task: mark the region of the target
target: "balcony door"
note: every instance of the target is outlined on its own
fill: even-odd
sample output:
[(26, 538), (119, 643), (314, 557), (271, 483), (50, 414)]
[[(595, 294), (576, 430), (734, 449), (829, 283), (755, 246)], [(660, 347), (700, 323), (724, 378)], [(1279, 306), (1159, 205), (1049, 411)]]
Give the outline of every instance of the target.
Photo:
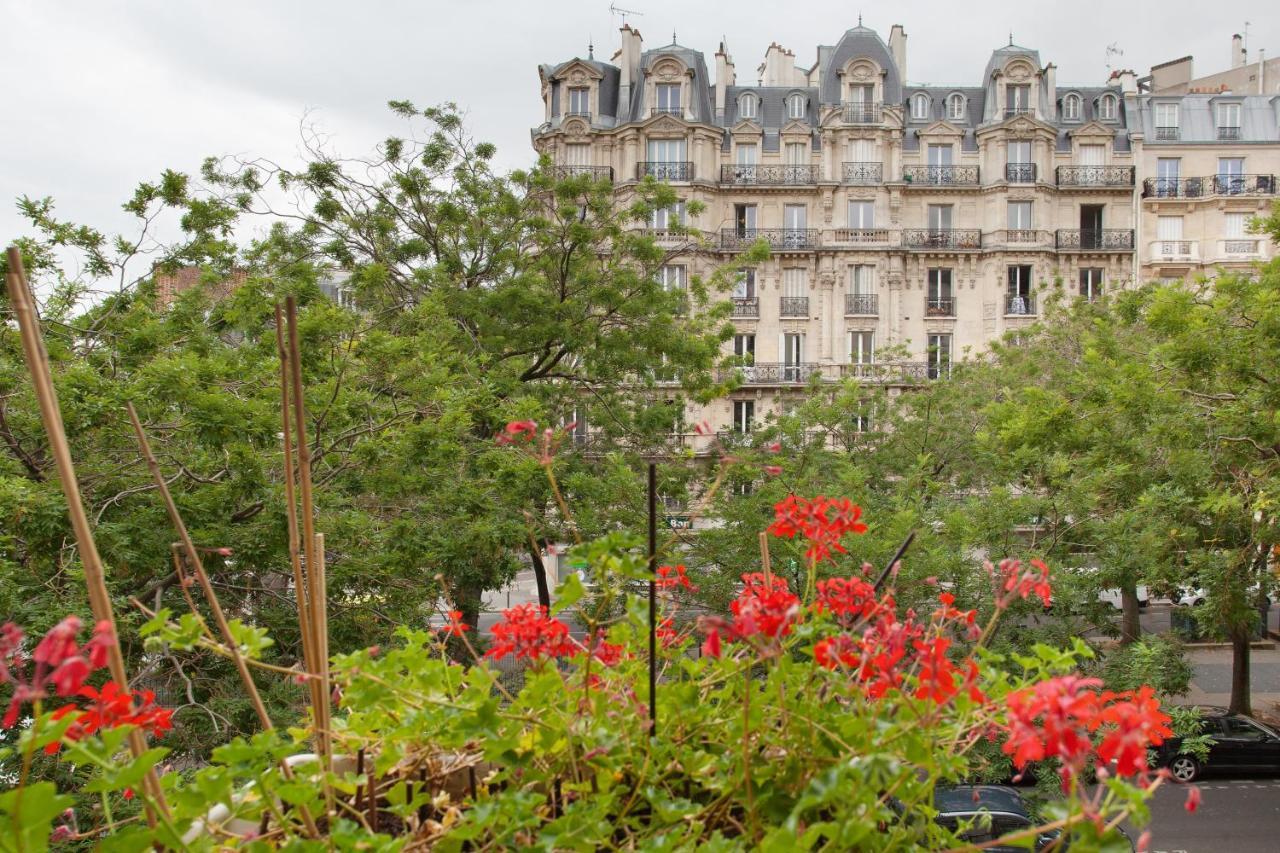
[(928, 270), (927, 277), (928, 286), (926, 314), (930, 316), (953, 316), (954, 306), (952, 288), (952, 270), (948, 268), (934, 268)]
[[(1025, 238), (1021, 242), (1025, 242), (1026, 233), (1032, 231), (1032, 217), (1033, 203), (1029, 201), (1010, 201), (1007, 205), (1007, 227), (1010, 232), (1018, 232), (1016, 236)], [(1011, 234), (1011, 241), (1014, 239)]]
[(1081, 297), (1091, 302), (1100, 297), (1103, 291), (1103, 268), (1081, 268), (1079, 279), (1079, 292)]
[(953, 146), (949, 144), (934, 144), (930, 143), (928, 147), (928, 164), (932, 167), (952, 166), (953, 162)]
[(874, 86), (865, 84), (851, 84), (849, 91), (849, 103), (861, 107), (865, 107), (870, 106), (873, 102), (873, 98)]
[(655, 91), (657, 103), (656, 108), (658, 112), (677, 114), (681, 113), (681, 84), (657, 83), (655, 87)]
[(1178, 195), (1180, 176), (1180, 158), (1157, 158), (1157, 167), (1156, 190), (1158, 196), (1169, 197)]
[(800, 204), (789, 204), (784, 206), (784, 245), (800, 247), (805, 246), (808, 241), (807, 232), (807, 206)]
[(928, 205), (928, 211), (929, 245), (947, 245), (950, 241), (953, 217), (953, 205)]
[(870, 365), (874, 363), (874, 331), (849, 331), (848, 336), (848, 363), (859, 366)]
[(850, 292), (856, 296), (870, 296), (876, 294), (875, 273), (875, 267), (867, 264), (861, 264), (850, 267)]
[(735, 204), (735, 228), (739, 237), (754, 238), (754, 233), (757, 227), (757, 206), (753, 204)]
[(675, 164), (685, 162), (687, 158), (687, 150), (686, 139), (650, 139), (647, 144), (648, 158), (651, 162)]
[(1024, 315), (1033, 313), (1031, 299), (1032, 277), (1032, 267), (1028, 265), (1012, 265), (1007, 268), (1007, 285), (1006, 314)]
[(1160, 248), (1163, 255), (1177, 255), (1182, 254), (1183, 230), (1183, 216), (1159, 216), (1157, 222), (1157, 236), (1161, 244)]
[(1034, 181), (1032, 161), (1032, 146), (1030, 141), (1022, 140), (1008, 142), (1006, 179), (1011, 182), (1019, 182), (1028, 183)]
[(754, 421), (754, 401), (750, 400), (735, 400), (733, 404), (734, 410), (733, 421), (733, 425), (735, 432), (742, 433), (748, 433), (753, 429)]
[(735, 334), (734, 339), (734, 355), (742, 359), (748, 363), (753, 363), (755, 356), (755, 340), (756, 336), (753, 334)]
[(848, 228), (853, 229), (871, 229), (875, 227), (874, 202), (858, 200), (848, 202)]
[(780, 349), (782, 354), (783, 372), (784, 381), (797, 382), (802, 380), (802, 366), (804, 362), (804, 333), (782, 333), (780, 337)]
[(1239, 194), (1245, 191), (1244, 168), (1244, 158), (1229, 157), (1218, 159), (1217, 182), (1217, 193), (1222, 194)]
[(1019, 85), (1006, 85), (1006, 115), (1015, 115), (1030, 112), (1030, 102), (1031, 86), (1024, 84)]
[(591, 165), (591, 158), (592, 146), (588, 144), (567, 144), (565, 147), (565, 158), (564, 165), (571, 167), (586, 167)]
[(927, 350), (928, 378), (933, 379), (944, 378), (950, 375), (950, 369), (952, 361), (952, 336), (948, 334), (929, 334), (927, 340)]
[(1080, 248), (1099, 248), (1102, 242), (1103, 220), (1104, 205), (1082, 205), (1080, 211)]
[(754, 299), (757, 297), (756, 276), (756, 269), (743, 270), (738, 273), (733, 294), (733, 298), (738, 299)]

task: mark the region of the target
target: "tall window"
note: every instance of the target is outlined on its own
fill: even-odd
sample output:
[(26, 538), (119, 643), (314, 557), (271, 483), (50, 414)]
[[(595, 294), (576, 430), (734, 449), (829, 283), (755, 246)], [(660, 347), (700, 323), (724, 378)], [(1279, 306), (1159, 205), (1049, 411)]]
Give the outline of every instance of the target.
[(1115, 120), (1117, 116), (1117, 100), (1115, 96), (1110, 94), (1104, 94), (1099, 101), (1099, 110), (1100, 118), (1107, 121)]
[(807, 209), (806, 205), (800, 204), (788, 204), (784, 206), (784, 227), (789, 230), (794, 231), (801, 231), (807, 228)]
[(758, 100), (757, 96), (751, 93), (745, 93), (739, 99), (738, 105), (739, 109), (739, 117), (745, 119), (751, 119), (756, 118), (757, 114)]
[(1103, 292), (1103, 268), (1082, 268), (1079, 272), (1079, 292), (1081, 297), (1089, 301), (1093, 301), (1099, 298)]
[(876, 151), (875, 141), (870, 139), (854, 139), (849, 142), (848, 147), (848, 161), (856, 163), (867, 163), (878, 162)]
[(866, 433), (872, 431), (872, 402), (868, 400), (860, 400), (851, 416), (851, 424), (852, 428), (855, 433)]
[(753, 362), (755, 355), (755, 348), (756, 338), (755, 334), (748, 333), (734, 334), (734, 355), (749, 362)]
[(1178, 103), (1157, 103), (1155, 106), (1155, 124), (1157, 129), (1164, 128), (1172, 128), (1176, 129), (1179, 125), (1178, 114)]
[(754, 401), (750, 400), (735, 400), (733, 403), (733, 426), (735, 431), (741, 433), (746, 433), (752, 431), (754, 424)]
[(787, 99), (788, 111), (788, 117), (792, 119), (802, 119), (806, 117), (807, 100), (804, 95), (798, 94), (793, 94)]
[(733, 294), (733, 298), (738, 299), (751, 299), (757, 297), (756, 273), (756, 269), (747, 269), (739, 272), (735, 281), (735, 288)]
[(735, 227), (739, 236), (751, 236), (757, 227), (757, 207), (753, 204), (734, 204), (734, 217)]
[(850, 292), (856, 295), (872, 295), (876, 292), (875, 277), (875, 267), (871, 265), (861, 264), (850, 267)]
[(657, 112), (679, 114), (681, 110), (681, 85), (677, 83), (659, 83), (655, 85), (656, 107)]
[(1225, 129), (1238, 131), (1241, 126), (1241, 104), (1237, 103), (1225, 103), (1217, 105), (1217, 126), (1220, 130)]
[(952, 270), (948, 268), (931, 268), (927, 272), (928, 291), (926, 309), (926, 316), (954, 316), (954, 301), (952, 293)]
[(683, 292), (687, 285), (687, 267), (683, 265), (669, 264), (658, 268), (658, 280), (664, 290), (671, 292)]
[(807, 164), (809, 159), (808, 154), (808, 146), (803, 143), (787, 143), (785, 147), (785, 161), (788, 166), (798, 166)]
[(1222, 194), (1238, 194), (1244, 192), (1246, 188), (1246, 184), (1244, 176), (1244, 158), (1236, 158), (1219, 158), (1217, 176), (1217, 193)]
[(1080, 120), (1081, 98), (1077, 95), (1073, 93), (1067, 95), (1063, 101), (1063, 120), (1076, 121)]
[(952, 93), (947, 100), (947, 115), (949, 120), (956, 121), (962, 121), (965, 117), (965, 100), (964, 96), (958, 93)]
[(862, 106), (866, 106), (873, 103), (874, 86), (866, 84), (851, 84), (849, 88), (849, 99), (850, 103)]
[(1006, 115), (1015, 115), (1030, 112), (1030, 104), (1031, 86), (1026, 84), (1011, 84), (1006, 86)]
[(931, 143), (928, 147), (928, 160), (930, 166), (948, 166), (953, 164), (953, 146), (950, 144), (939, 144)]
[(1031, 290), (1032, 284), (1032, 267), (1028, 265), (1012, 265), (1007, 268), (1007, 297), (1006, 314), (1022, 315), (1034, 313)]
[(1242, 212), (1229, 212), (1225, 214), (1225, 232), (1224, 236), (1228, 239), (1244, 239), (1248, 237), (1248, 222), (1250, 214)]
[(576, 87), (568, 89), (569, 99), (569, 115), (589, 115), (590, 111), (589, 104), (589, 89), (585, 87)]
[(591, 162), (591, 144), (585, 144), (571, 143), (565, 145), (565, 165), (576, 167), (590, 166)]
[(736, 160), (739, 165), (755, 165), (758, 161), (758, 146), (754, 143), (738, 143), (736, 147)]
[(1032, 229), (1032, 201), (1012, 201), (1007, 203), (1007, 228), (1011, 231), (1028, 231)]
[(1101, 166), (1105, 164), (1105, 158), (1106, 146), (1103, 144), (1081, 144), (1079, 147), (1079, 164), (1083, 166)]
[(855, 200), (848, 203), (848, 226), (852, 229), (870, 229), (875, 227), (874, 202), (863, 200)]
[(647, 145), (648, 157), (650, 161), (664, 163), (678, 163), (686, 160), (687, 145), (685, 139), (649, 139)]
[(1157, 222), (1157, 236), (1161, 243), (1161, 253), (1167, 255), (1182, 254), (1183, 222), (1183, 216), (1159, 216)]
[(653, 210), (650, 216), (650, 228), (656, 230), (665, 230), (685, 225), (685, 202), (681, 200), (669, 207)]
[(1172, 158), (1162, 157), (1157, 159), (1156, 195), (1161, 196), (1172, 197), (1180, 194), (1180, 158)]
[(784, 268), (783, 273), (783, 296), (793, 298), (808, 297), (807, 272), (806, 268)]
[(856, 365), (868, 365), (874, 363), (874, 331), (849, 331), (849, 363)]
[(1032, 160), (1032, 146), (1029, 140), (1012, 140), (1007, 143), (1007, 153), (1006, 180), (1012, 183), (1033, 183), (1035, 179), (1035, 170)]
[(952, 229), (952, 219), (953, 205), (944, 205), (930, 204), (928, 207), (928, 226), (930, 230), (935, 232), (942, 231), (948, 231)]
[(948, 334), (929, 334), (927, 340), (927, 353), (928, 375), (930, 379), (944, 378), (950, 375), (950, 371), (952, 360), (952, 336)]
[(930, 101), (928, 96), (923, 93), (918, 93), (912, 97), (911, 104), (911, 118), (917, 120), (923, 120), (928, 118), (929, 114)]

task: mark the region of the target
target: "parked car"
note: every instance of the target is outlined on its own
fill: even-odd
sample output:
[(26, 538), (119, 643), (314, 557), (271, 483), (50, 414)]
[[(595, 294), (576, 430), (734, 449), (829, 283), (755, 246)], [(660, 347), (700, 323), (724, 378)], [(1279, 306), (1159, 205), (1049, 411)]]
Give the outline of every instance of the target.
[(1280, 734), (1268, 726), (1244, 715), (1230, 713), (1225, 708), (1209, 706), (1195, 706), (1200, 711), (1202, 732), (1212, 738), (1207, 762), (1203, 763), (1194, 756), (1181, 751), (1181, 738), (1173, 738), (1165, 741), (1157, 752), (1157, 762), (1162, 766), (1167, 766), (1175, 779), (1181, 782), (1192, 782), (1205, 772), (1266, 771), (1280, 773)]
[[(1122, 610), (1122, 592), (1118, 587), (1099, 589), (1097, 599), (1100, 603), (1106, 603), (1117, 610)], [(1150, 593), (1148, 587), (1140, 583), (1135, 589), (1139, 607), (1146, 608), (1150, 603)], [(1097, 566), (1080, 566), (1078, 567), (1068, 567), (1066, 571), (1084, 577), (1093, 577), (1099, 570)]]
[[(1207, 591), (1201, 587), (1180, 587), (1175, 589), (1170, 597), (1173, 604), (1185, 604), (1191, 606), (1200, 606), (1207, 600)], [(1260, 586), (1256, 583), (1249, 588), (1248, 592), (1251, 598), (1256, 598)], [(1263, 603), (1266, 609), (1270, 609), (1272, 602), (1269, 596), (1263, 596)]]
[[(967, 842), (974, 844), (989, 842), (1016, 831), (1028, 829), (1036, 824), (1020, 794), (1012, 788), (993, 785), (954, 785), (935, 788), (934, 805), (938, 813), (936, 819), (939, 824), (953, 831), (965, 822), (973, 822), (972, 827), (961, 832), (960, 837)], [(1035, 839), (1035, 850), (1045, 849), (1057, 840), (1059, 834), (1056, 830), (1043, 833)], [(1017, 844), (984, 848), (991, 851), (1025, 851), (1027, 847)]]

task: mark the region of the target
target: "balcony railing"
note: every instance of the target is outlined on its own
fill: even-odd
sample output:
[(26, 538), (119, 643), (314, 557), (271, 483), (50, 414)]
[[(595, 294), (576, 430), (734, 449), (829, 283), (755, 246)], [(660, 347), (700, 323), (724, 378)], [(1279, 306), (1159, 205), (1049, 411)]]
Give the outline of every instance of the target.
[(1120, 166), (1081, 165), (1077, 166), (1059, 166), (1056, 170), (1057, 186), (1088, 187), (1131, 187), (1134, 183), (1135, 169), (1131, 166)]
[(608, 166), (562, 165), (558, 164), (551, 167), (551, 174), (556, 180), (561, 180), (585, 176), (589, 176), (595, 180), (599, 180), (613, 182), (613, 168)]
[(819, 176), (820, 167), (812, 165), (771, 165), (749, 164), (726, 164), (721, 167), (720, 183), (725, 184), (768, 185), (802, 185), (815, 183)]
[(1005, 108), (1004, 115), (1006, 118), (1024, 115), (1034, 115), (1035, 109), (1029, 106), (1010, 106)]
[[(737, 377), (746, 385), (805, 384), (816, 377), (826, 381), (836, 381), (849, 378), (890, 383), (917, 383), (929, 378), (943, 378), (951, 374), (949, 362), (932, 366), (941, 368), (930, 376), (930, 365), (925, 362), (895, 362), (837, 364), (813, 364), (761, 363), (723, 369), (718, 373), (718, 379), (722, 381)], [(744, 439), (749, 440), (752, 435), (750, 431), (743, 433), (735, 431), (732, 435), (736, 444), (741, 444)]]
[(1177, 141), (1180, 137), (1180, 128), (1176, 126), (1157, 126), (1155, 129), (1155, 139), (1158, 141)]
[(887, 244), (890, 239), (890, 233), (888, 229), (867, 228), (837, 228), (834, 232), (834, 239), (837, 243), (857, 245), (880, 245)]
[(639, 230), (645, 235), (660, 243), (691, 242), (697, 239), (696, 232), (671, 228), (659, 228), (647, 227)]
[(845, 124), (877, 124), (881, 122), (882, 116), (882, 107), (881, 103), (863, 102), (846, 102), (842, 104), (843, 120)]
[(1035, 163), (1007, 163), (1005, 169), (1005, 178), (1008, 183), (1035, 183), (1037, 179), (1037, 168)]
[(819, 229), (797, 228), (727, 228), (720, 231), (720, 248), (725, 249), (747, 249), (760, 240), (765, 240), (772, 250), (803, 250), (817, 247), (819, 240)]
[(1005, 301), (1005, 314), (1011, 316), (1036, 315), (1035, 299), (1033, 295), (1007, 294)]
[(1150, 244), (1151, 254), (1153, 258), (1164, 260), (1195, 261), (1199, 260), (1198, 241), (1190, 240), (1156, 240)]
[(637, 178), (650, 176), (660, 181), (689, 181), (693, 179), (694, 170), (692, 162), (668, 161), (642, 161), (637, 164)]
[(926, 304), (925, 311), (926, 317), (955, 317), (956, 299), (952, 296), (944, 297), (930, 297), (926, 299)]
[(1003, 246), (1012, 250), (1046, 249), (1053, 248), (1054, 244), (1052, 233), (1036, 229), (1006, 229), (992, 232), (984, 236), (983, 241), (987, 247)]
[(846, 297), (846, 304), (845, 311), (846, 315), (878, 316), (878, 294), (862, 294), (848, 293)]
[(732, 297), (732, 316), (736, 318), (759, 318), (759, 301), (758, 297)]
[(1134, 232), (1129, 229), (1059, 229), (1056, 233), (1055, 246), (1060, 250), (1083, 250), (1132, 251), (1134, 247)]
[(843, 182), (852, 185), (877, 185), (883, 182), (883, 164), (879, 162), (851, 162), (845, 161), (843, 165)]
[(1221, 126), (1217, 128), (1217, 140), (1232, 141), (1241, 139), (1241, 128), (1238, 126)]
[(1222, 174), (1210, 176), (1181, 179), (1175, 178), (1152, 178), (1143, 180), (1143, 198), (1198, 198), (1216, 195), (1270, 196), (1276, 194), (1277, 184), (1275, 176), (1270, 174)]
[(902, 243), (904, 247), (915, 249), (956, 249), (973, 250), (981, 248), (982, 242), (981, 230), (976, 229), (905, 229), (902, 233)]
[(979, 184), (979, 166), (951, 165), (910, 165), (903, 168), (903, 180), (908, 183), (935, 186), (966, 186)]
[(590, 122), (592, 114), (589, 110), (583, 109), (575, 109), (571, 108), (566, 110), (564, 114), (565, 117), (578, 117), (583, 118)]
[(1261, 240), (1254, 238), (1230, 239), (1221, 241), (1221, 256), (1255, 256), (1261, 254)]
[(808, 317), (809, 311), (809, 297), (784, 296), (780, 298), (780, 316), (785, 318)]
[(651, 109), (651, 116), (666, 115), (683, 116), (683, 108), (680, 106), (656, 106)]
[(734, 368), (731, 370), (740, 376), (743, 383), (748, 385), (757, 384), (804, 384), (809, 382), (812, 377), (823, 377), (822, 365), (803, 363), (799, 364), (779, 363), (757, 363), (752, 365)]
[(925, 378), (931, 380), (947, 379), (951, 376), (952, 364), (949, 360), (943, 361), (931, 362), (926, 365)]

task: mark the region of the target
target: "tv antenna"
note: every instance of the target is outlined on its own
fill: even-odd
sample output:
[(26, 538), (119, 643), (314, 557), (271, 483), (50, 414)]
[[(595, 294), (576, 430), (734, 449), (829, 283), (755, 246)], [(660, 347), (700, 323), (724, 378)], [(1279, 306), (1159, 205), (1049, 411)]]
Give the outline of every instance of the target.
[(1113, 57), (1124, 56), (1123, 50), (1118, 47), (1118, 42), (1113, 42), (1106, 47), (1105, 52), (1105, 61), (1107, 70), (1112, 70), (1112, 61)]
[(626, 19), (628, 15), (639, 16), (643, 16), (643, 13), (618, 7), (615, 4), (611, 3), (609, 10), (612, 14), (621, 16), (623, 25), (626, 25)]

